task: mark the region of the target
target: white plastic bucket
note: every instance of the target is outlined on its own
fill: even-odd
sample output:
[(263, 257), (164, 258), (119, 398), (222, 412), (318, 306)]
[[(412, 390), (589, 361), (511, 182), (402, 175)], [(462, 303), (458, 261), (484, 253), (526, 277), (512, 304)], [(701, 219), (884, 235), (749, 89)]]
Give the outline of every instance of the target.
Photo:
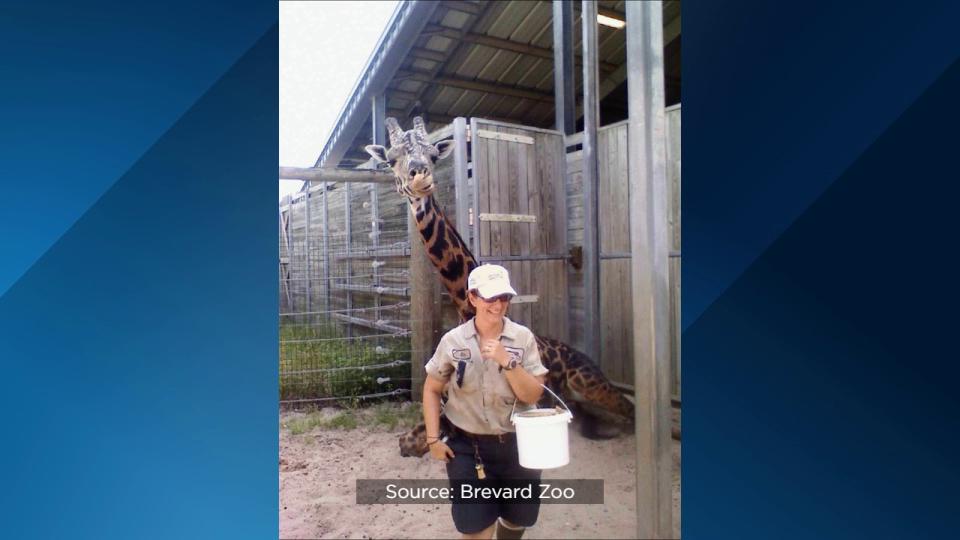
[(573, 416), (563, 401), (545, 386), (543, 387), (561, 402), (566, 410), (552, 409), (535, 409), (512, 413), (511, 419), (516, 429), (520, 466), (531, 469), (549, 469), (561, 467), (569, 463), (569, 449), (568, 426)]

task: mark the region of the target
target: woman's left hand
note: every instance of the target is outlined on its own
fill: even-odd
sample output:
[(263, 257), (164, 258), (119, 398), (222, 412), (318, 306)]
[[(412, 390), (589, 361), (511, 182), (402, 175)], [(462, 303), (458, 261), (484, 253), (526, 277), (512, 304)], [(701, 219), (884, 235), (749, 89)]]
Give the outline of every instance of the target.
[(487, 339), (481, 345), (481, 357), (487, 360), (493, 360), (502, 367), (506, 366), (510, 358), (506, 350), (498, 339)]

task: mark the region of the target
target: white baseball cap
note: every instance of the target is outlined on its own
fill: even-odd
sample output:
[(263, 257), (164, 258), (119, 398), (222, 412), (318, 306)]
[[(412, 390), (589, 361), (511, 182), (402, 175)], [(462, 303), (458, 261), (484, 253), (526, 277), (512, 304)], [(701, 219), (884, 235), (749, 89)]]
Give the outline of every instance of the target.
[(469, 274), (468, 281), (468, 290), (477, 290), (481, 297), (489, 299), (505, 294), (510, 294), (516, 296), (517, 292), (513, 289), (510, 283), (508, 271), (502, 266), (491, 264), (484, 264), (477, 267)]

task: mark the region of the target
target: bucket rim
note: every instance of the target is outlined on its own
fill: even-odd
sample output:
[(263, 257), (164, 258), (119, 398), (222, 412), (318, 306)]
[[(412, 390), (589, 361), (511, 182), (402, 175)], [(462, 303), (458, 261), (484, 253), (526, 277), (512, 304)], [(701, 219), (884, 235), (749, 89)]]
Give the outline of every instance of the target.
[[(572, 413), (568, 410), (559, 411), (555, 408), (537, 408), (515, 413), (511, 415), (511, 422), (515, 425), (540, 425), (565, 424), (572, 421)], [(553, 414), (548, 414), (529, 416), (521, 416), (525, 413), (530, 413), (549, 412)]]

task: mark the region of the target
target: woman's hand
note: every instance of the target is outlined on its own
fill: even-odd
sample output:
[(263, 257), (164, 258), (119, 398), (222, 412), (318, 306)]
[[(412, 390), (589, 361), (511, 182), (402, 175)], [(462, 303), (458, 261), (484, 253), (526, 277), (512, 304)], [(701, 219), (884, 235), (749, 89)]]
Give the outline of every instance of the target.
[(500, 341), (496, 339), (487, 339), (481, 345), (481, 357), (487, 360), (492, 360), (502, 367), (504, 367), (509, 363), (510, 357)]
[(432, 458), (440, 461), (447, 462), (454, 457), (453, 451), (441, 439), (429, 445), (428, 447)]

